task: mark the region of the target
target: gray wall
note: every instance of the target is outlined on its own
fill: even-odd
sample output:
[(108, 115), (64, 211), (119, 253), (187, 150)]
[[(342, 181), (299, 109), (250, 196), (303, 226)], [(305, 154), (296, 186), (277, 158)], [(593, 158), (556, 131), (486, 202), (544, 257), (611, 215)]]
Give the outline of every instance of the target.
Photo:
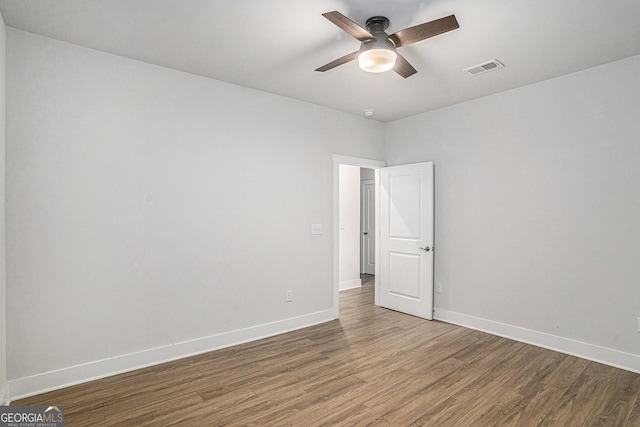
[(553, 341), (556, 337), (588, 344), (598, 353), (598, 346), (614, 350), (621, 359), (631, 354), (629, 365), (640, 371), (640, 338), (635, 321), (640, 315), (640, 99), (639, 56), (388, 124), (386, 128), (386, 159), (390, 165), (434, 160), (436, 169), (436, 244), (435, 280), (443, 285), (443, 292), (435, 296), (436, 313), (445, 318), (464, 318), (467, 322), (514, 330), (540, 332), (536, 337)]
[[(118, 362), (126, 354), (131, 365), (148, 363), (193, 352), (193, 340), (216, 343), (215, 336), (239, 331), (232, 342), (253, 338), (273, 324), (293, 319), (278, 329), (300, 325), (295, 319), (327, 320), (326, 316), (313, 317), (313, 313), (332, 313), (332, 157), (333, 153), (370, 158), (382, 158), (382, 125), (363, 118), (264, 93), (99, 52), (10, 29), (8, 33), (7, 155), (11, 160), (7, 168), (8, 332), (8, 371), (13, 397), (80, 379), (77, 375), (131, 368)], [(317, 237), (310, 234), (310, 223), (323, 223), (325, 233)], [(287, 289), (293, 290), (294, 303), (284, 302)], [(247, 337), (246, 328), (268, 325)], [(178, 342), (184, 351), (173, 350)]]

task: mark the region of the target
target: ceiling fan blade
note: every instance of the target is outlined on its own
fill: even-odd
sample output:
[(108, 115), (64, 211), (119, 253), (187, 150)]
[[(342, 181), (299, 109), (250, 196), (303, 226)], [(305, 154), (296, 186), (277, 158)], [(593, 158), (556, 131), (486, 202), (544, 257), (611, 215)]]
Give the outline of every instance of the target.
[(395, 72), (404, 78), (406, 78), (418, 72), (402, 55), (396, 53), (397, 55), (396, 63), (393, 69)]
[(358, 55), (359, 51), (355, 51), (333, 61), (327, 64), (316, 69), (315, 71), (323, 72), (331, 69), (351, 61), (356, 59)]
[(446, 17), (401, 30), (389, 36), (390, 39), (395, 43), (396, 47), (405, 46), (434, 36), (459, 28), (459, 25), (454, 14)]
[(340, 28), (348, 34), (362, 42), (370, 40), (374, 40), (375, 38), (372, 34), (336, 10), (331, 12), (323, 13), (322, 16), (323, 16)]

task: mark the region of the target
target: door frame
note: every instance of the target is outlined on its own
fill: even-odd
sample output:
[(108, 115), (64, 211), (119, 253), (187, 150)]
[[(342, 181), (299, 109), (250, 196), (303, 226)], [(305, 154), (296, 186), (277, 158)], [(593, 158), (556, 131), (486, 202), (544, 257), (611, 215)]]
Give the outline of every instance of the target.
[[(376, 170), (386, 166), (386, 162), (377, 160), (347, 156), (334, 154), (332, 157), (333, 161), (333, 218), (332, 222), (333, 252), (333, 271), (332, 275), (333, 289), (333, 301), (332, 306), (333, 316), (334, 320), (339, 318), (339, 165), (345, 165), (375, 169)], [(376, 193), (378, 189), (378, 181), (376, 178)]]

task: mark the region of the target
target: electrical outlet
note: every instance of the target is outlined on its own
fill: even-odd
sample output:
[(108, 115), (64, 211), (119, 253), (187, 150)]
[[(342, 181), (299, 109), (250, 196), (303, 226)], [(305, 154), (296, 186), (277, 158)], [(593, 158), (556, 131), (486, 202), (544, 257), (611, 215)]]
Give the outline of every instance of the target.
[(322, 229), (322, 224), (311, 224), (311, 234), (316, 235), (322, 234), (323, 230)]
[(435, 288), (435, 292), (438, 293), (442, 293), (442, 284), (440, 283), (436, 283)]
[(286, 293), (286, 302), (292, 302), (293, 300), (293, 291), (291, 290), (287, 290)]

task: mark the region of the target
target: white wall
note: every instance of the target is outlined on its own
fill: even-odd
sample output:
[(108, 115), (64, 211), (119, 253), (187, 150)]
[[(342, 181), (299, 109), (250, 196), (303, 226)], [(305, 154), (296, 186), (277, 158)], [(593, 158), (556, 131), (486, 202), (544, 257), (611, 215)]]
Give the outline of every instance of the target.
[[(379, 159), (382, 155), (382, 124), (297, 101), (142, 63), (9, 29), (7, 33), (7, 225), (8, 371), (12, 396), (25, 395), (51, 387), (190, 353), (332, 318), (332, 153)], [(310, 223), (323, 223), (324, 235), (310, 236)], [(293, 290), (294, 302), (285, 303), (285, 290)]]
[(625, 60), (395, 122), (386, 125), (386, 157), (389, 165), (434, 160), (436, 171), (436, 236), (435, 281), (443, 284), (443, 293), (435, 295), (436, 315), (447, 320), (522, 337), (570, 352), (587, 352), (586, 356), (640, 371), (640, 333), (635, 329), (640, 312), (640, 119), (640, 55)]
[(360, 168), (355, 166), (345, 165), (339, 165), (339, 221), (340, 225), (339, 244), (339, 289), (342, 290), (361, 286), (360, 271)]
[(7, 403), (8, 395), (6, 362), (6, 278), (5, 211), (5, 200), (6, 180), (5, 176), (6, 168), (5, 162), (6, 144), (5, 132), (6, 70), (6, 29), (1, 13), (0, 16), (0, 405)]

